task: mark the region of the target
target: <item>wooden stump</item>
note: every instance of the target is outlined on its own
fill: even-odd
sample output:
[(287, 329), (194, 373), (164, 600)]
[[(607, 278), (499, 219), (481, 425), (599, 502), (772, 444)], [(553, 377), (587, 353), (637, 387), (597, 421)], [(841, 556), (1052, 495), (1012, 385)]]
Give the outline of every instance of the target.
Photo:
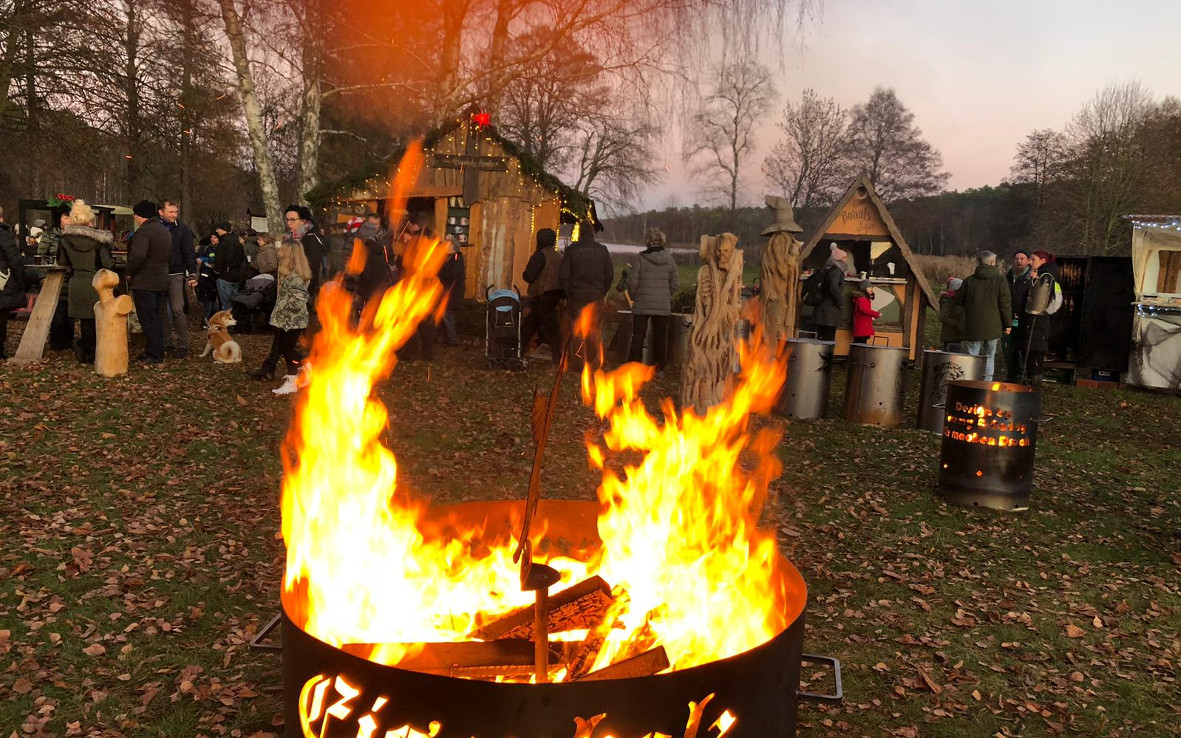
[(768, 346), (777, 347), (782, 339), (794, 338), (799, 300), (799, 256), (803, 244), (789, 232), (777, 232), (770, 238), (763, 251), (761, 276), (763, 308), (762, 315), (764, 338)]
[(727, 233), (718, 236), (702, 236), (700, 253), (703, 264), (698, 273), (696, 302), (690, 341), (689, 359), (683, 374), (681, 392), (681, 407), (687, 409), (691, 407), (701, 414), (723, 400), (736, 363), (735, 330), (740, 316), (743, 261), (742, 252), (737, 249), (737, 236)]

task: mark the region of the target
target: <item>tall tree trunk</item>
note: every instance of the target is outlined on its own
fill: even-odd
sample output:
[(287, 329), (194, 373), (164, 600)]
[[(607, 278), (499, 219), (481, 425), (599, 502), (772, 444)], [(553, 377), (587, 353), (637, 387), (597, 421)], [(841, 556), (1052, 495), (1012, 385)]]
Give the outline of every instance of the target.
[(180, 166), (181, 170), (180, 209), (183, 217), (187, 217), (192, 223), (192, 193), (191, 189), (192, 175), (192, 143), (195, 137), (194, 122), (190, 109), (194, 103), (192, 91), (192, 76), (193, 56), (196, 43), (194, 23), (194, 3), (190, 0), (185, 0), (182, 5), (182, 48), (181, 93), (180, 98), (182, 107), (180, 119)]
[(33, 37), (33, 31), (31, 22), (24, 32), (24, 45), (25, 67), (24, 71), (27, 102), (27, 124), (25, 133), (26, 141), (26, 154), (29, 158), (30, 174), (28, 185), (33, 193), (38, 193), (42, 191), (41, 172), (39, 162), (41, 158), (38, 154), (38, 148), (39, 139), (37, 132), (39, 125), (39, 116), (35, 74), (35, 49)]
[[(497, 0), (497, 13), (494, 26), (490, 51), (491, 63), (498, 65), (504, 64), (508, 47), (509, 25), (516, 0)], [(492, 79), (491, 84), (492, 93), (488, 101), (488, 109), (494, 116), (498, 115), (502, 101), (504, 85), (500, 79)]]
[(233, 0), (218, 0), (230, 45), (238, 83), (238, 91), (242, 99), (248, 133), (254, 155), (268, 221), (268, 231), (279, 237), (283, 229), (282, 214), (272, 157), (267, 144), (261, 107), (250, 68), (247, 54), (245, 34)]
[(463, 24), (470, 6), (470, 0), (450, 0), (444, 4), (442, 11), (443, 36), (440, 48), (439, 105), (438, 116), (441, 118), (455, 113), (459, 102), (459, 71), (461, 56), (462, 32)]
[(319, 2), (312, 0), (306, 4), (306, 25), (303, 32), (302, 55), (303, 90), (301, 109), (301, 134), (299, 146), (296, 198), (300, 204), (307, 205), (307, 193), (316, 186), (318, 179), (318, 160), (322, 137), (321, 129), (322, 91), (321, 81), (323, 52), (322, 41), (323, 15)]
[(140, 29), (139, 28), (139, 10), (135, 1), (128, 3), (127, 25), (125, 30), (124, 41), (125, 62), (124, 73), (125, 93), (127, 97), (127, 117), (125, 130), (126, 192), (128, 201), (139, 199), (140, 145), (140, 99), (137, 80)]

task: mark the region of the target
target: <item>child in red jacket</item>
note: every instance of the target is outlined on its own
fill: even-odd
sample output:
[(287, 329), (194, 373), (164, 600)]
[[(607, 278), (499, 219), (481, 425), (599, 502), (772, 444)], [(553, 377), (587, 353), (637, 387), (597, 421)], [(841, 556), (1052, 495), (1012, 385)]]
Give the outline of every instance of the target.
[(862, 280), (859, 284), (859, 292), (854, 296), (853, 305), (854, 309), (853, 320), (853, 343), (867, 343), (869, 338), (874, 335), (873, 319), (880, 317), (881, 313), (872, 309), (872, 301), (874, 293), (870, 280)]

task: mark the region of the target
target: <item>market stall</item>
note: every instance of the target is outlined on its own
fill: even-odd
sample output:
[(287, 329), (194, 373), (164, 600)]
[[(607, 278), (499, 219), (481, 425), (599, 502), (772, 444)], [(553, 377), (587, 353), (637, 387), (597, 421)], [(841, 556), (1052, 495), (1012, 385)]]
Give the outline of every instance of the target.
[(1130, 215), (1125, 217), (1133, 224), (1132, 261), (1135, 284), (1135, 311), (1132, 328), (1132, 344), (1128, 367), (1127, 384), (1154, 389), (1181, 390), (1181, 215)]
[[(576, 238), (578, 222), (587, 220), (598, 225), (594, 202), (541, 169), (524, 151), (497, 133), (487, 114), (472, 112), (427, 134), (423, 140), (425, 163), (406, 204), (406, 212), (425, 214), (438, 236), (458, 243), (467, 262), (465, 296), (482, 300), (488, 287), (501, 288), (515, 287), (524, 294), (527, 286), (520, 276), (534, 249), (536, 231), (547, 227), (559, 233), (559, 248)], [(408, 213), (391, 211), (389, 175), (405, 153), (399, 150), (364, 176), (356, 176), (309, 193), (309, 200), (327, 210), (329, 220), (342, 221), (371, 209), (396, 224)]]
[[(826, 215), (820, 226), (808, 239), (801, 254), (801, 280), (805, 280), (812, 269), (823, 268), (830, 252), (827, 244), (834, 242), (851, 257), (857, 277), (847, 276), (842, 322), (836, 333), (836, 356), (847, 356), (852, 339), (852, 301), (850, 296), (860, 278), (868, 278), (875, 288), (874, 309), (883, 314), (874, 324), (876, 334), (890, 346), (908, 348), (908, 360), (915, 361), (921, 352), (925, 317), (924, 306), (938, 306), (937, 299), (915, 260), (906, 242), (866, 175), (860, 175)], [(795, 334), (811, 330), (811, 308), (800, 303)]]

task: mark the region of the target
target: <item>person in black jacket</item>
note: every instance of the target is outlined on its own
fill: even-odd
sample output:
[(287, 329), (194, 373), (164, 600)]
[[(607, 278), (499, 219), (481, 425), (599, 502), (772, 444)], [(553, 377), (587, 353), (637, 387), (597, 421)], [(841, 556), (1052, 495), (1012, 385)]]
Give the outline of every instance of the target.
[(229, 310), (232, 306), (232, 299), (242, 279), (245, 256), (240, 240), (228, 222), (221, 222), (214, 229), (219, 238), (214, 267), (218, 274), (217, 285), (220, 310)]
[[(187, 356), (189, 344), (186, 310), (187, 304), (187, 286), (195, 289), (197, 282), (197, 265), (193, 231), (179, 220), (179, 207), (176, 201), (166, 198), (160, 201), (158, 214), (161, 222), (172, 236), (172, 249), (169, 266), (169, 281), (167, 298), (161, 316), (166, 351), (171, 349), (177, 359)], [(175, 345), (168, 346), (174, 330), (176, 335)]]
[(528, 285), (527, 293), (531, 303), (530, 308), (522, 323), (522, 347), (527, 349), (536, 333), (540, 332), (540, 340), (549, 345), (553, 362), (556, 366), (560, 361), (561, 331), (559, 320), (559, 312), (562, 295), (559, 279), (559, 274), (562, 257), (556, 250), (556, 231), (546, 228), (538, 230), (536, 237), (536, 248), (521, 276)]
[(163, 327), (160, 321), (160, 303), (166, 299), (168, 287), (168, 274), (172, 248), (171, 234), (158, 218), (158, 209), (155, 203), (144, 200), (134, 205), (133, 214), (137, 227), (130, 244), (126, 265), (126, 274), (138, 317), (146, 339), (145, 350), (138, 360), (151, 364), (160, 364), (164, 359)]
[(830, 255), (824, 267), (824, 288), (821, 302), (815, 307), (814, 318), (817, 329), (817, 339), (823, 341), (833, 341), (838, 327), (842, 319), (845, 299), (844, 286), (845, 275), (849, 271), (846, 252), (838, 247), (836, 243), (830, 243)]
[(439, 271), (438, 276), (443, 285), (445, 291), (443, 299), (446, 303), (443, 321), (446, 345), (454, 346), (458, 344), (458, 339), (456, 327), (456, 310), (464, 299), (466, 273), (464, 257), (457, 242), (451, 240), (446, 243), (450, 248), (450, 252)]
[(20, 250), (16, 244), (15, 237), (11, 227), (4, 222), (3, 210), (0, 208), (0, 281), (5, 281), (0, 291), (0, 360), (6, 359), (7, 325), (12, 310), (25, 306), (24, 264)]
[[(1032, 281), (1031, 252), (1021, 249), (1014, 253), (1013, 265), (1005, 274), (1010, 290), (1010, 302), (1013, 315), (1010, 327), (1016, 330)], [(1006, 380), (1011, 383), (1019, 382), (1021, 373), (1020, 355), (1024, 349), (1019, 343), (1015, 334), (1011, 332), (1002, 336), (1002, 349), (1006, 364)]]
[[(614, 280), (614, 267), (607, 248), (594, 240), (594, 225), (587, 220), (579, 225), (579, 238), (566, 249), (559, 268), (559, 283), (567, 300), (566, 319), (572, 323), (577, 321), (584, 308), (591, 305), (600, 306)], [(592, 335), (586, 339), (587, 349), (583, 357), (597, 361), (599, 354), (598, 348), (600, 337), (597, 330), (593, 329)]]

